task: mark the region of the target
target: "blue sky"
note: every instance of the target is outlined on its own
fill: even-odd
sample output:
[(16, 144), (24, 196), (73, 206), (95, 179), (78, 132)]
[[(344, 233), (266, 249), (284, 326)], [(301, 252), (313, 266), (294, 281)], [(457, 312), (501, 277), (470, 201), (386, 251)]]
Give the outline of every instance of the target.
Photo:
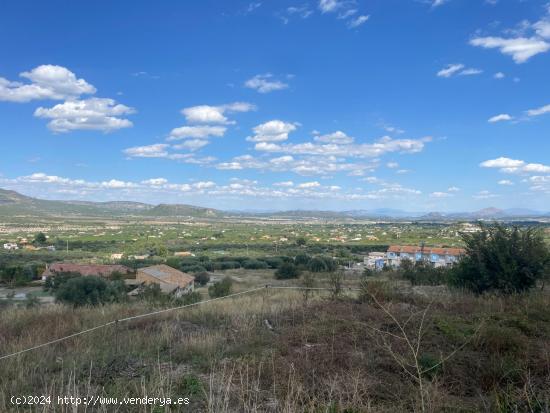
[(520, 207), (547, 210), (550, 203), (550, 6), (546, 1), (504, 0), (360, 0), (131, 2), (87, 1), (5, 1), (0, 8), (0, 126), (2, 145), (0, 186), (48, 199), (135, 200), (155, 203), (178, 202), (228, 209), (369, 209), (389, 207), (415, 211), (460, 211), (492, 206), (504, 208)]

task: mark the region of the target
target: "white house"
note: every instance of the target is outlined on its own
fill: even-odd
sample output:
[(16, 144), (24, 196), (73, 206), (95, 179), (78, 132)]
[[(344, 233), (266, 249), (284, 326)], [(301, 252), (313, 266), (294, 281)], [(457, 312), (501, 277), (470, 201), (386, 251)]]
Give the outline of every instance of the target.
[(5, 250), (17, 250), (19, 249), (18, 244), (14, 243), (6, 243), (2, 245)]

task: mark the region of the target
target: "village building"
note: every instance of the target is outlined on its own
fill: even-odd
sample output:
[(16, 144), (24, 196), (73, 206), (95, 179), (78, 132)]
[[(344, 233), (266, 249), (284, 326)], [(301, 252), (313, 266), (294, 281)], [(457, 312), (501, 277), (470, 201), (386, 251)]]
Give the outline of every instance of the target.
[(162, 264), (138, 269), (136, 276), (136, 281), (141, 284), (158, 284), (162, 292), (179, 297), (183, 295), (194, 291), (194, 277), (186, 273), (182, 272), (167, 265)]
[(45, 270), (42, 274), (42, 280), (45, 280), (49, 277), (61, 273), (71, 273), (78, 274), (82, 276), (90, 276), (109, 277), (115, 274), (127, 275), (133, 273), (133, 270), (123, 265), (111, 265), (89, 264), (83, 264), (59, 262), (57, 263), (48, 264)]
[(179, 257), (194, 257), (195, 255), (195, 254), (189, 251), (179, 251), (174, 253), (174, 256)]
[(3, 246), (4, 249), (7, 250), (17, 250), (19, 249), (18, 244), (14, 243), (4, 243)]
[(384, 266), (385, 266), (387, 261), (386, 258), (386, 253), (382, 252), (370, 252), (367, 257), (364, 257), (364, 263), (365, 267), (374, 270), (382, 270)]
[(414, 262), (423, 261), (429, 263), (435, 267), (451, 266), (460, 260), (465, 254), (465, 250), (460, 248), (445, 248), (418, 246), (405, 246), (393, 245), (388, 248), (386, 255), (387, 264), (394, 267), (400, 266), (403, 260), (410, 260)]

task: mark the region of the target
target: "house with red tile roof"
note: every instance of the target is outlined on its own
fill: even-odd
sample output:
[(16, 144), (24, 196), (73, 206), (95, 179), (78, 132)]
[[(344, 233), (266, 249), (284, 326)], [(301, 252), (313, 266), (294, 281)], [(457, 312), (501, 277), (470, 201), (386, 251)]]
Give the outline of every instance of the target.
[(137, 282), (145, 285), (150, 284), (156, 284), (160, 286), (162, 292), (175, 295), (177, 297), (194, 291), (194, 277), (189, 274), (182, 272), (167, 265), (162, 264), (138, 269), (137, 271), (136, 278)]
[(465, 255), (466, 251), (460, 248), (445, 248), (437, 247), (415, 246), (408, 246), (392, 245), (387, 249), (386, 257), (388, 265), (393, 266), (399, 266), (402, 260), (408, 259), (414, 262), (422, 261), (430, 263), (436, 267), (450, 266), (457, 262)]
[(82, 276), (94, 276), (105, 277), (107, 278), (115, 274), (127, 275), (133, 273), (134, 271), (128, 267), (121, 265), (84, 264), (60, 262), (48, 264), (45, 270), (42, 274), (42, 279), (44, 280), (59, 273), (72, 273), (79, 274)]

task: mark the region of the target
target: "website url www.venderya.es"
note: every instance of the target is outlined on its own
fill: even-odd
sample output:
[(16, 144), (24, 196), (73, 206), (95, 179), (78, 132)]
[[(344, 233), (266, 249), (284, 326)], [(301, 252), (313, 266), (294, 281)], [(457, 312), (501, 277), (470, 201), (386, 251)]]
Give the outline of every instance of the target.
[(13, 405), (27, 406), (36, 405), (51, 405), (53, 404), (69, 406), (82, 406), (119, 405), (156, 405), (160, 406), (175, 405), (189, 405), (190, 399), (186, 397), (171, 398), (169, 397), (126, 397), (120, 398), (116, 397), (94, 396), (81, 397), (73, 396), (59, 396), (55, 397), (49, 396), (13, 396), (9, 399)]

